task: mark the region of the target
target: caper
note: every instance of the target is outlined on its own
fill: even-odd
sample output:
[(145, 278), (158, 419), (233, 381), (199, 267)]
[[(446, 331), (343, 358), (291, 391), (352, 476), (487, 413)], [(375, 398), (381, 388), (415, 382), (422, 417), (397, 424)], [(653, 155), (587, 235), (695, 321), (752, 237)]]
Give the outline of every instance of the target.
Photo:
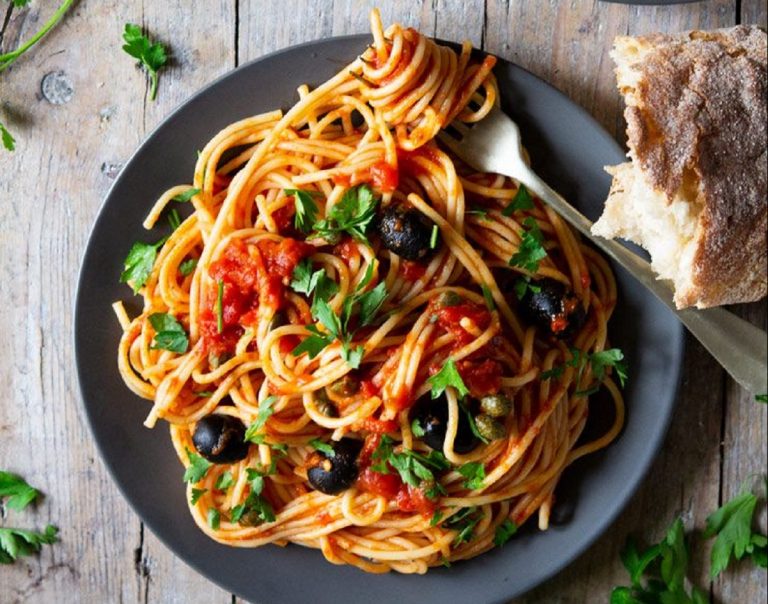
[(435, 304), (440, 308), (456, 306), (462, 303), (464, 300), (460, 295), (455, 292), (451, 291), (447, 291), (440, 294)]
[(208, 360), (210, 368), (214, 370), (232, 358), (231, 354), (227, 352), (224, 352), (220, 354), (216, 354), (212, 352), (208, 354)]
[(480, 407), (483, 413), (492, 417), (497, 418), (504, 417), (510, 413), (512, 405), (510, 400), (506, 396), (499, 394), (489, 395), (482, 398), (480, 402)]
[(264, 521), (262, 516), (258, 510), (252, 509), (243, 513), (238, 522), (241, 526), (255, 527), (263, 523)]
[(504, 426), (502, 423), (485, 414), (479, 414), (475, 419), (475, 424), (480, 435), (487, 440), (491, 441), (501, 439), (505, 437), (506, 433)]
[(358, 379), (351, 375), (347, 374), (335, 382), (330, 387), (332, 393), (338, 396), (348, 397), (357, 393), (360, 387), (360, 383)]
[(335, 405), (331, 402), (323, 399), (317, 398), (315, 402), (317, 410), (323, 415), (327, 417), (334, 418), (338, 417), (338, 411)]

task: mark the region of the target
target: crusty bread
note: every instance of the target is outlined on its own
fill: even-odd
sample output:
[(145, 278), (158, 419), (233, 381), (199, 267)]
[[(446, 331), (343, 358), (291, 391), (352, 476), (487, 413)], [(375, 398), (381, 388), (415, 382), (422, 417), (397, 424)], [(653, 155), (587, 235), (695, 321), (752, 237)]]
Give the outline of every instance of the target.
[(616, 63), (618, 86), (624, 96), (630, 162), (606, 169), (613, 175), (613, 185), (602, 216), (593, 227), (593, 233), (606, 237), (620, 237), (634, 241), (650, 251), (653, 267), (660, 277), (674, 281), (676, 304), (679, 309), (694, 305), (702, 308), (724, 304), (758, 300), (767, 294), (767, 194), (766, 33), (757, 27), (739, 26), (710, 32), (694, 31), (680, 34), (617, 38), (611, 55)]

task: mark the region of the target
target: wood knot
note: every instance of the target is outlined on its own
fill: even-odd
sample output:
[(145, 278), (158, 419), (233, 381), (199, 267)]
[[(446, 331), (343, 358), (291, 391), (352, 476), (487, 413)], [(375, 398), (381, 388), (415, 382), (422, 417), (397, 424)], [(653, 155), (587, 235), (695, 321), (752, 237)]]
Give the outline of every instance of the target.
[(41, 89), (43, 97), (52, 104), (57, 105), (62, 105), (68, 103), (74, 95), (74, 88), (71, 81), (65, 72), (60, 70), (48, 73), (43, 78), (41, 82)]

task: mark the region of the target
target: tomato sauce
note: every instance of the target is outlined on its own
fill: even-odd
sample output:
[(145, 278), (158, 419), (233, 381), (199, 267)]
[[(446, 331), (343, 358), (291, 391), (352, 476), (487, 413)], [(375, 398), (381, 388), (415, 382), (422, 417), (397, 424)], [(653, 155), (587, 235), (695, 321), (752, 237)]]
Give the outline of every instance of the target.
[(351, 237), (345, 236), (333, 249), (333, 254), (342, 258), (348, 266), (353, 260), (359, 259), (360, 255), (359, 249), (355, 241)]
[(428, 498), (422, 489), (403, 484), (397, 494), (396, 498), (396, 502), (400, 511), (407, 512), (418, 512), (426, 516), (432, 515), (437, 506), (435, 501)]
[(466, 360), (462, 360), (457, 363), (457, 368), (465, 384), (473, 397), (479, 398), (491, 394), (497, 393), (501, 387), (501, 378), (502, 368), (499, 362), (491, 359), (487, 359), (482, 361)]
[(396, 189), (399, 183), (399, 174), (397, 168), (384, 161), (380, 161), (372, 165), (369, 169), (370, 177), (370, 181), (374, 187), (383, 193), (391, 193)]
[(486, 307), (470, 302), (466, 301), (454, 306), (447, 306), (439, 308), (436, 311), (438, 325), (446, 331), (453, 334), (457, 339), (457, 347), (463, 346), (474, 340), (475, 336), (465, 330), (460, 324), (461, 319), (467, 317), (476, 325), (481, 329), (486, 329), (490, 323), (491, 317), (490, 313)]
[(404, 260), (401, 264), (401, 273), (404, 279), (411, 282), (415, 282), (425, 274), (427, 268), (422, 264), (415, 261)]

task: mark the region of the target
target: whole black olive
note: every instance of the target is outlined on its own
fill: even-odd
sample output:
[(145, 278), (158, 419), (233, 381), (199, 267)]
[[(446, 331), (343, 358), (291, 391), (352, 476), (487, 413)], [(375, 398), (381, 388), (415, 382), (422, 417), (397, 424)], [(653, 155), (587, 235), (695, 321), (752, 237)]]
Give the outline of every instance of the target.
[[(448, 402), (443, 394), (436, 399), (432, 399), (426, 394), (416, 404), (413, 417), (425, 434), (419, 438), (431, 448), (437, 451), (442, 451), (446, 435), (448, 419)], [(480, 441), (473, 433), (466, 413), (460, 409), (456, 436), (454, 440), (453, 448), (456, 453), (461, 454), (469, 453), (479, 445)]]
[(358, 475), (357, 457), (362, 447), (362, 441), (344, 437), (341, 441), (328, 443), (333, 447), (334, 454), (330, 456), (320, 451), (313, 453), (308, 460), (307, 475), (310, 485), (315, 489), (323, 493), (331, 495), (339, 493), (353, 485)]
[(577, 297), (560, 282), (550, 279), (544, 279), (536, 281), (532, 281), (520, 302), (520, 311), (526, 321), (536, 325), (546, 332), (559, 338), (568, 338), (574, 335), (583, 325), (585, 318), (583, 306)]
[(376, 223), (378, 233), (385, 248), (407, 260), (418, 260), (427, 257), (436, 246), (430, 246), (433, 234), (434, 223), (418, 211), (400, 204), (392, 204), (381, 212)]
[(244, 459), (248, 455), (249, 444), (244, 440), (246, 428), (239, 419), (228, 415), (213, 414), (205, 417), (198, 421), (193, 434), (193, 443), (198, 452), (209, 461), (220, 464), (231, 463)]

